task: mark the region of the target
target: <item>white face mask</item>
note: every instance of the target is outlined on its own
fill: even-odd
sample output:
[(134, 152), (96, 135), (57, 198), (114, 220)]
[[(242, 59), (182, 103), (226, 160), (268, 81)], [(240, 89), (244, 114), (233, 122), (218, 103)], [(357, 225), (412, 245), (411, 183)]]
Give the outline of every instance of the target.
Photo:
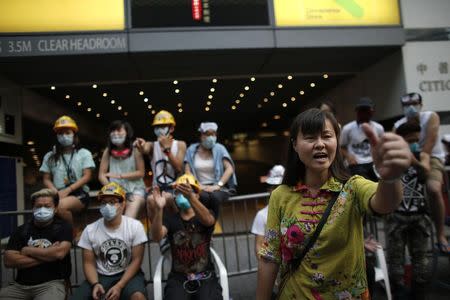
[(155, 127), (154, 130), (154, 134), (158, 137), (163, 136), (167, 136), (169, 134), (169, 130), (170, 130), (168, 126), (164, 126), (166, 127)]
[(124, 143), (126, 139), (126, 135), (123, 135), (115, 133), (111, 133), (110, 136), (111, 143), (115, 145), (115, 146), (119, 146), (123, 144)]
[(415, 117), (420, 113), (421, 109), (421, 108), (420, 104), (415, 104), (417, 105), (412, 105), (404, 106), (403, 109), (404, 114), (407, 118), (411, 118)]
[(113, 219), (117, 214), (117, 208), (115, 205), (111, 204), (103, 204), (102, 206), (101, 204), (100, 211), (101, 214), (107, 222)]
[(42, 223), (46, 222), (52, 219), (54, 215), (54, 209), (45, 207), (41, 207), (39, 208), (33, 209), (33, 216), (36, 221)]
[(64, 147), (67, 147), (73, 145), (73, 141), (74, 135), (72, 134), (57, 134), (57, 139), (60, 144)]

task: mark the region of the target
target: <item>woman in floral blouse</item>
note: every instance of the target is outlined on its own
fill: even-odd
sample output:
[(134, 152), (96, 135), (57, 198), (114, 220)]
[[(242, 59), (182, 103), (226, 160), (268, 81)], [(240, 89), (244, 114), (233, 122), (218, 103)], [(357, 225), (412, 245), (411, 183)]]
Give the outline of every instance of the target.
[(312, 248), (307, 252), (300, 265), (285, 281), (279, 299), (369, 299), (365, 269), (363, 229), (362, 219), (365, 214), (376, 213), (384, 214), (393, 211), (401, 201), (402, 189), (399, 177), (409, 167), (411, 159), (408, 146), (400, 136), (388, 132), (379, 140), (367, 123), (361, 125), (370, 143), (375, 166), (381, 181), (377, 184), (360, 176), (347, 177), (338, 145), (340, 130), (335, 118), (329, 113), (314, 109), (310, 109), (297, 116), (290, 129), (291, 145), (288, 151), (288, 162), (283, 184), (273, 192), (270, 199), (267, 228), (264, 244), (260, 252), (262, 259), (259, 265), (258, 276), (257, 299), (270, 299), (271, 291), (280, 266), (282, 279), (293, 260), (299, 255), (306, 244), (307, 238), (312, 235), (334, 193), (339, 193), (327, 221)]

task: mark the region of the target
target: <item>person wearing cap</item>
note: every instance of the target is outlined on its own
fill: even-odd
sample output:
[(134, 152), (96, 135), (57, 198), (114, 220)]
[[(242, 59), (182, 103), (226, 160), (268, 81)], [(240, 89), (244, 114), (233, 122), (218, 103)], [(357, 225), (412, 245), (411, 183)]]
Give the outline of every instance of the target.
[(445, 147), (446, 152), (446, 156), (445, 165), (448, 166), (450, 165), (450, 134), (445, 134), (441, 140), (442, 142)]
[(202, 191), (200, 195), (201, 198), (214, 198), (220, 202), (228, 199), (230, 195), (236, 192), (237, 181), (234, 170), (235, 168), (233, 161), (225, 146), (217, 142), (217, 135), (218, 125), (214, 122), (202, 122), (198, 130), (200, 133), (200, 142), (190, 145), (186, 152), (185, 159), (185, 173), (192, 173), (200, 183)]
[(156, 206), (156, 210), (151, 229), (152, 238), (158, 242), (167, 235), (170, 245), (172, 257), (172, 266), (169, 274), (164, 292), (164, 300), (171, 300), (187, 299), (208, 300), (222, 299), (222, 290), (215, 273), (210, 248), (212, 235), (219, 212), (219, 202), (214, 198), (202, 198), (198, 195), (201, 190), (200, 183), (189, 173), (178, 178), (175, 184), (176, 204), (176, 211), (164, 210), (167, 203), (158, 186), (153, 189), (152, 193)]
[[(268, 208), (267, 204), (263, 209), (259, 210), (256, 215), (251, 229), (251, 233), (255, 235), (255, 252), (259, 260), (259, 252), (262, 246), (264, 239), (267, 222)], [(268, 176), (261, 176), (260, 181), (267, 185), (267, 191), (270, 193), (279, 185), (281, 184), (284, 176), (285, 168), (281, 165), (275, 165), (269, 172)]]
[(345, 125), (342, 129), (340, 144), (343, 156), (348, 164), (349, 169), (352, 175), (360, 175), (373, 181), (377, 181), (377, 178), (373, 170), (373, 160), (371, 154), (371, 146), (367, 137), (363, 131), (361, 125), (367, 123), (372, 127), (378, 137), (381, 137), (384, 133), (384, 129), (382, 125), (372, 120), (375, 106), (371, 99), (367, 97), (362, 97), (359, 100), (355, 108), (356, 116), (356, 120)]
[(72, 243), (72, 225), (54, 215), (58, 209), (59, 198), (57, 193), (50, 189), (41, 189), (31, 195), (31, 202), (33, 213), (32, 219), (17, 228), (10, 237), (4, 255), (4, 263), (6, 268), (13, 268), (17, 269), (17, 275), (13, 284), (5, 286), (0, 292), (0, 299), (48, 299), (63, 300), (66, 296), (65, 283), (71, 276), (71, 266), (70, 251)]
[(138, 218), (139, 214), (145, 203), (145, 185), (143, 179), (145, 171), (145, 163), (141, 152), (136, 150), (133, 146), (134, 138), (133, 129), (129, 123), (121, 120), (116, 120), (111, 123), (108, 132), (108, 136), (107, 147), (103, 153), (99, 169), (99, 180), (104, 186), (110, 182), (117, 182), (125, 189), (127, 200), (125, 215), (134, 218)]
[(102, 218), (88, 225), (84, 230), (77, 247), (82, 248), (83, 266), (85, 281), (75, 290), (73, 296), (69, 299), (128, 299), (137, 300), (146, 299), (145, 279), (141, 268), (147, 236), (142, 223), (135, 219), (122, 215), (126, 203), (126, 192), (119, 184), (112, 182), (104, 185), (98, 195)]
[[(150, 155), (151, 161), (151, 165), (153, 176), (153, 187), (158, 186), (167, 200), (173, 202), (173, 193), (172, 186), (179, 174), (183, 173), (183, 161), (186, 151), (186, 144), (184, 141), (176, 140), (173, 135), (175, 129), (176, 123), (172, 114), (164, 110), (160, 110), (155, 116), (152, 124), (157, 140), (152, 142), (143, 140), (142, 138), (137, 138), (134, 144), (143, 155)], [(155, 207), (153, 198), (151, 193), (147, 198), (148, 204), (148, 212), (151, 222), (153, 218), (153, 212)]]
[(89, 204), (89, 188), (87, 184), (92, 179), (92, 171), (95, 167), (91, 152), (88, 150), (80, 147), (80, 140), (78, 134), (78, 127), (74, 120), (68, 116), (62, 116), (56, 120), (53, 128), (56, 136), (55, 147), (44, 156), (40, 171), (43, 175), (43, 184), (48, 188), (53, 190), (58, 193), (60, 199), (57, 214), (62, 218), (73, 225), (73, 213), (78, 212), (86, 208)]
[(419, 93), (408, 93), (401, 97), (401, 102), (404, 114), (404, 116), (394, 124), (394, 132), (403, 124), (410, 120), (416, 120), (420, 123), (421, 129), (419, 140), (419, 150), (426, 155), (430, 156), (430, 164), (431, 170), (428, 172), (426, 186), (429, 197), (432, 216), (436, 227), (437, 245), (440, 251), (446, 254), (450, 253), (450, 247), (445, 232), (445, 210), (444, 199), (442, 193), (443, 178), (445, 154), (442, 144), (439, 138), (440, 119), (437, 113), (430, 111), (422, 111), (423, 104), (422, 97)]

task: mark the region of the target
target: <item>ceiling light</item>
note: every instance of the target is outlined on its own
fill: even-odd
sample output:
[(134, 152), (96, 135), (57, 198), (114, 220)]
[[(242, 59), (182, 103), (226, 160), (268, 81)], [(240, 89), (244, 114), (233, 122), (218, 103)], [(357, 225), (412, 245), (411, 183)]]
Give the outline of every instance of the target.
[(97, 84), (94, 84), (93, 83), (92, 88), (96, 89), (97, 88)]
[(182, 103), (180, 101), (177, 105), (178, 107), (182, 107)]
[(118, 106), (117, 108), (119, 111), (122, 110), (122, 106)]
[(293, 102), (297, 100), (296, 99), (295, 97), (291, 97), (291, 101)]
[(51, 86), (51, 90), (55, 90), (57, 88), (55, 86)]
[(288, 80), (292, 80), (294, 78), (290, 75), (288, 76), (287, 77)]
[(326, 79), (329, 77), (328, 74), (323, 74), (323, 78)]
[(208, 107), (209, 106), (205, 107), (205, 111), (209, 111), (211, 109)]
[(242, 98), (246, 95), (243, 93), (241, 93), (238, 95)]
[(144, 95), (144, 91), (140, 91), (139, 94), (139, 95), (143, 96), (141, 95)]
[(278, 84), (278, 88), (280, 89), (284, 87), (283, 86), (282, 84)]
[(179, 113), (182, 113), (183, 111), (182, 107), (181, 109), (180, 107), (178, 110)]
[(212, 79), (213, 84), (214, 83), (217, 83), (217, 79), (213, 78), (215, 79)]
[(250, 80), (253, 82), (256, 80), (255, 77), (251, 77)]
[(31, 140), (27, 142), (27, 145), (34, 145), (35, 144), (33, 140), (32, 142)]
[(206, 105), (207, 103), (207, 105), (211, 105), (211, 101), (207, 101)]
[(99, 113), (97, 113), (96, 116), (98, 118), (100, 118), (101, 114)]
[(234, 101), (236, 102), (234, 103), (239, 104), (240, 102), (240, 100), (238, 99)]
[(285, 103), (282, 103), (283, 108), (284, 107), (287, 107), (287, 103), (283, 102)]
[(92, 110), (92, 108), (88, 107), (87, 110), (89, 112), (93, 111)]
[(258, 103), (257, 108), (262, 108), (262, 106), (263, 105), (259, 104)]
[(304, 95), (305, 93), (302, 89), (299, 93), (300, 95)]
[(128, 112), (125, 111), (124, 114), (124, 116), (128, 116)]
[(30, 148), (30, 150), (29, 148), (30, 152), (35, 152), (35, 148)]
[(70, 99), (70, 95), (66, 95), (65, 97), (66, 99)]
[(249, 86), (245, 86), (244, 88), (247, 92), (249, 90)]
[(111, 100), (110, 102), (111, 104), (115, 104), (115, 100)]
[(148, 109), (152, 109), (152, 105), (148, 105)]
[(213, 99), (213, 95), (208, 95), (209, 100), (210, 99)]
[(233, 104), (231, 107), (232, 110), (235, 110), (236, 108), (235, 104), (234, 106)]
[(146, 103), (150, 100), (148, 98), (144, 98), (144, 102)]
[(311, 87), (315, 87), (315, 83), (311, 83), (310, 85)]
[(215, 92), (215, 88), (211, 88), (210, 90), (211, 92)]
[(105, 92), (103, 93), (103, 97), (107, 97), (108, 94)]
[(273, 119), (274, 118), (276, 120), (280, 119), (282, 117), (279, 115), (274, 115)]
[(265, 122), (264, 122), (260, 125), (263, 127), (267, 127), (269, 125)]
[(175, 89), (175, 93), (177, 94), (181, 91), (179, 89)]
[(268, 98), (264, 98), (263, 101), (266, 103), (269, 101)]
[(175, 80), (173, 82), (174, 85), (178, 84), (178, 82), (179, 81)]
[(77, 105), (80, 106), (82, 105), (82, 102), (78, 102)]
[(270, 96), (274, 96), (275, 94), (276, 93), (272, 91), (271, 93), (270, 91)]
[(151, 114), (155, 114), (156, 112), (157, 111), (153, 110), (152, 109)]

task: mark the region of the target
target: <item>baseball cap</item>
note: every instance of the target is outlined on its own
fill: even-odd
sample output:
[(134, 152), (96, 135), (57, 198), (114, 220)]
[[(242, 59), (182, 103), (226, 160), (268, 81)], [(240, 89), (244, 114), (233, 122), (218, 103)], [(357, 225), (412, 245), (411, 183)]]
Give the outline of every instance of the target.
[(282, 182), (285, 170), (285, 168), (281, 165), (275, 165), (269, 172), (269, 174), (266, 179), (265, 182), (270, 185), (280, 185)]
[(356, 109), (366, 107), (371, 108), (373, 109), (375, 105), (371, 99), (367, 97), (361, 97), (356, 105)]

